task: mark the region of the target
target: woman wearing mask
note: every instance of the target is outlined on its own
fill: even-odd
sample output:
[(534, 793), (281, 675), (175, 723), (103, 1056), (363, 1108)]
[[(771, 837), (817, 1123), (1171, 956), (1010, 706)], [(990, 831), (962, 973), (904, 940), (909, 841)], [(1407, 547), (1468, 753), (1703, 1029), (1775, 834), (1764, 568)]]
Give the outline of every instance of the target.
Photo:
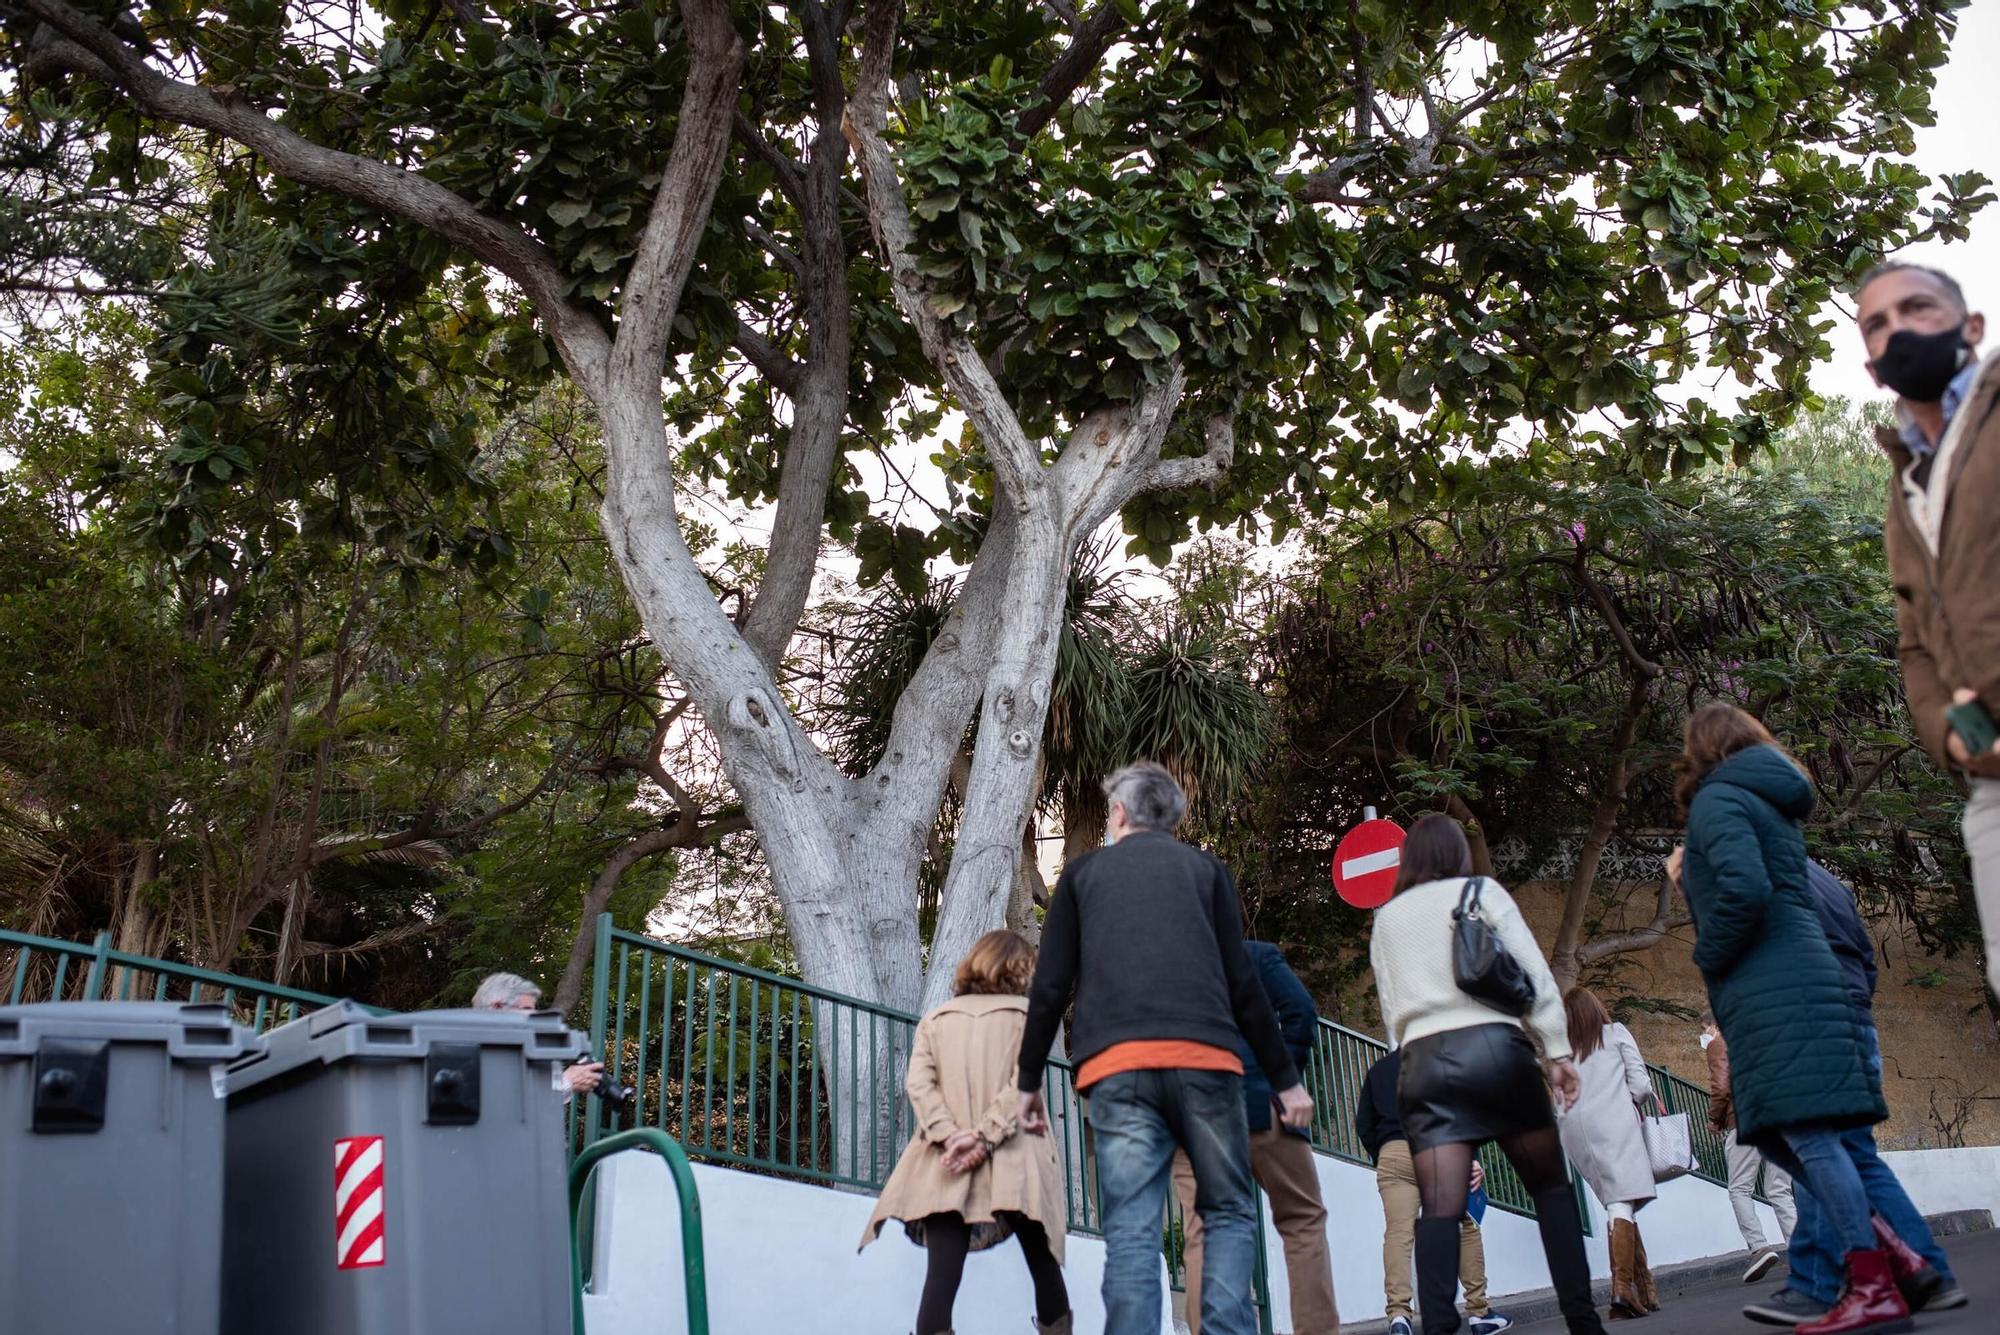
[(860, 1243), (865, 1249), (888, 1219), (902, 1220), (908, 1238), (928, 1250), (928, 1268), (915, 1328), (918, 1335), (951, 1335), (954, 1303), (967, 1255), (1017, 1238), (1033, 1281), (1037, 1328), (1044, 1335), (1069, 1335), (1072, 1322), (1061, 1266), (1065, 1234), (1064, 1191), (1055, 1145), (1045, 1136), (1018, 1133), (1016, 1076), (1035, 952), (1024, 939), (1005, 930), (988, 933), (977, 941), (955, 972), (955, 997), (927, 1014), (917, 1026), (905, 1087), (916, 1118), (916, 1133), (892, 1172)]
[[(1453, 917), (1471, 875), (1471, 854), (1461, 826), (1446, 815), (1432, 814), (1417, 821), (1403, 846), (1396, 895), (1375, 914), (1370, 953), (1383, 1016), (1392, 1044), (1401, 1051), (1397, 1105), (1410, 1147), (1421, 1204), (1415, 1244), (1419, 1302), (1425, 1335), (1450, 1335), (1461, 1328), (1456, 1304), (1460, 1219), (1466, 1214), (1474, 1150), (1485, 1140), (1498, 1141), (1533, 1198), (1549, 1270), (1570, 1335), (1604, 1335), (1593, 1301), (1576, 1197), (1570, 1189), (1549, 1085), (1565, 1108), (1574, 1102), (1579, 1089), (1560, 993), (1532, 934), (1504, 888), (1479, 877), (1480, 912), (1501, 943), (1533, 981), (1534, 1005), (1522, 1020), (1488, 1005), (1457, 987), (1452, 964)], [(1543, 1050), (1538, 1059), (1530, 1032)]]
[(1600, 999), (1587, 988), (1572, 988), (1564, 998), (1568, 1037), (1581, 1082), (1581, 1094), (1560, 1120), (1562, 1146), (1609, 1216), (1613, 1287), (1610, 1308), (1613, 1320), (1640, 1317), (1660, 1308), (1636, 1220), (1637, 1211), (1656, 1197), (1656, 1186), (1641, 1129), (1641, 1109), (1657, 1101), (1646, 1066), (1629, 1029), (1611, 1019)]
[(1694, 955), (1730, 1057), (1730, 1083), (1739, 1141), (1755, 1146), (1811, 1193), (1822, 1210), (1846, 1269), (1840, 1299), (1824, 1317), (1797, 1325), (1798, 1335), (1848, 1335), (1909, 1329), (1908, 1310), (1878, 1236), (1862, 1180), (1841, 1139), (1841, 1131), (1886, 1120), (1880, 1083), (1869, 1072), (1865, 1034), (1813, 902), (1800, 823), (1814, 806), (1808, 779), (1755, 718), (1728, 704), (1711, 704), (1696, 711), (1688, 721), (1675, 791), (1687, 820), (1685, 854), (1676, 872), (1696, 924)]

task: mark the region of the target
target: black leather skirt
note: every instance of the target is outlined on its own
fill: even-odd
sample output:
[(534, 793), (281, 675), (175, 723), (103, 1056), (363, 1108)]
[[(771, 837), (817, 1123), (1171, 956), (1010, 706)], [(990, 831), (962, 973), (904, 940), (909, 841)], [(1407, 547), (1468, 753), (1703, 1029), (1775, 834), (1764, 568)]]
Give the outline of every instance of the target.
[(1398, 1076), (1398, 1106), (1412, 1152), (1443, 1144), (1482, 1142), (1555, 1125), (1554, 1108), (1536, 1051), (1524, 1031), (1513, 1024), (1493, 1023), (1448, 1031), (1413, 1040), (1404, 1046)]

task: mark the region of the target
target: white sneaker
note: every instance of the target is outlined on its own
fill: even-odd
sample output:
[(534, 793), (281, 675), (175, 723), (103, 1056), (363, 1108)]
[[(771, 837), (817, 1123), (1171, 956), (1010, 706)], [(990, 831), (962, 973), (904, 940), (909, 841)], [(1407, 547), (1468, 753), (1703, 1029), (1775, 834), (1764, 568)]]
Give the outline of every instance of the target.
[(1389, 1335), (1415, 1335), (1409, 1318), (1403, 1317), (1397, 1317), (1392, 1320), (1389, 1329)]
[(1769, 1272), (1778, 1261), (1778, 1254), (1774, 1249), (1766, 1248), (1759, 1251), (1753, 1256), (1742, 1277), (1744, 1283), (1753, 1283)]
[(1468, 1318), (1471, 1335), (1496, 1335), (1511, 1328), (1513, 1324), (1510, 1317), (1498, 1312), (1490, 1312), (1486, 1315)]

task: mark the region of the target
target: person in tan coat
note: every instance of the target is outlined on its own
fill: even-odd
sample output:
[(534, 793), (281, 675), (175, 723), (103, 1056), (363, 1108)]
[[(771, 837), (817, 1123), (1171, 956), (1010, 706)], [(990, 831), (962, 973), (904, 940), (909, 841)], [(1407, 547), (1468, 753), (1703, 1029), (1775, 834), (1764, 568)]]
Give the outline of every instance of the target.
[(1865, 274), (1855, 291), (1856, 317), (1874, 380), (1897, 394), (1894, 424), (1878, 428), (1878, 440), (1891, 465), (1884, 530), (1885, 553), (1896, 596), (1899, 656), (1911, 716), (1925, 749), (1940, 768), (1961, 778), (1969, 790), (1962, 825), (1983, 936), (1989, 985), (2000, 991), (2000, 741), (1987, 743), (1974, 726), (1975, 747), (1948, 718), (1955, 708), (1988, 725), (2000, 717), (2000, 597), (1993, 573), (2000, 568), (2000, 525), (1993, 522), (1994, 503), (2000, 499), (2000, 357), (1978, 355), (1986, 323), (1951, 276), (1920, 265), (1890, 260)]
[(1016, 1077), (1035, 953), (1024, 939), (1006, 930), (981, 936), (956, 970), (954, 998), (925, 1015), (917, 1027), (905, 1087), (917, 1123), (915, 1135), (895, 1166), (859, 1244), (865, 1249), (889, 1219), (902, 1220), (907, 1237), (928, 1251), (928, 1268), (916, 1324), (917, 1335), (951, 1335), (953, 1306), (967, 1255), (1015, 1238), (1019, 1242), (1033, 1281), (1037, 1324), (1043, 1335), (1069, 1335), (1072, 1320), (1062, 1267), (1065, 1232), (1064, 1190), (1055, 1145), (1045, 1134), (1020, 1131)]

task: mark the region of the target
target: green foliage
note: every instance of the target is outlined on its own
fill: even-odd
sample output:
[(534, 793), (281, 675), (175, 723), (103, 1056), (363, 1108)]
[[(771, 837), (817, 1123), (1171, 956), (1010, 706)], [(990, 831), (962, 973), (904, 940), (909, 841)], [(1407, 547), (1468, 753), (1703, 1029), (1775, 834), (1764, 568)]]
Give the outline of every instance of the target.
[[(1248, 793), (1216, 826), (1221, 845), (1239, 862), (1261, 929), (1338, 958), (1365, 934), (1365, 916), (1338, 904), (1328, 883), (1327, 850), (1368, 804), (1406, 819), (1444, 806), (1472, 819), (1490, 847), (1517, 840), (1531, 868), (1586, 828), (1618, 765), (1632, 780), (1616, 818), (1617, 837), (1661, 841), (1679, 827), (1669, 768), (1687, 711), (1708, 699), (1732, 699), (1759, 714), (1807, 766), (1820, 800), (1807, 832), (1816, 856), (1853, 882), (1869, 905), (1903, 915), (1929, 947), (1954, 950), (1972, 941), (1962, 910), (1965, 873), (1954, 826), (1958, 794), (1916, 751), (1896, 665), (1893, 601), (1882, 566), (1878, 487), (1860, 487), (1869, 426), (1854, 415), (1810, 418), (1759, 468), (1651, 484), (1589, 463), (1544, 478), (1515, 463), (1489, 465), (1454, 503), (1405, 514), (1381, 508), (1312, 534), (1257, 655), (1275, 701), (1277, 743)], [(1658, 668), (1629, 747), (1617, 740), (1639, 676), (1618, 637), (1622, 629), (1638, 658)]]
[[(412, 1006), (447, 991), (458, 971), (561, 961), (576, 923), (580, 891), (624, 839), (658, 824), (631, 774), (599, 762), (642, 750), (653, 729), (660, 671), (617, 584), (565, 456), (588, 463), (593, 446), (565, 395), (508, 419), (501, 446), (483, 451), (485, 513), (510, 556), (504, 561), (423, 566), (401, 581), (377, 542), (314, 537), (283, 525), (285, 487), (230, 489), (218, 510), (242, 540), (228, 565), (174, 559), (153, 540), (160, 456), (182, 448), (147, 431), (164, 410), (139, 371), (159, 332), (109, 304), (52, 327), (25, 330), (0, 359), (0, 921), (77, 939), (110, 925), (125, 948), (269, 974), (288, 906), (301, 907), (292, 979)], [(665, 897), (672, 862), (657, 859), (630, 875), (615, 906), (635, 922)], [(544, 795), (503, 818), (490, 814), (541, 785)]]
[[(898, 55), (896, 141), (935, 308), (960, 323), (999, 369), (1031, 429), (1048, 433), (1182, 364), (1198, 412), (1242, 399), (1236, 467), (1214, 493), (1140, 499), (1125, 516), (1133, 550), (1161, 561), (1197, 527), (1287, 530), (1372, 499), (1436, 505), (1470, 483), (1473, 459), (1512, 439), (1538, 458), (1595, 450), (1630, 458), (1650, 477), (1750, 455), (1807, 402), (1805, 369), (1827, 352), (1829, 298), (1878, 255), (1919, 239), (1959, 237), (1993, 192), (1977, 171), (1927, 180), (1905, 162), (1962, 5), (1953, 0), (1866, 7), (1840, 28), (1797, 0), (1352, 0), (1118, 0), (1112, 51), (1053, 107), (1044, 88), (1073, 38), (1057, 5), (912, 4)], [(224, 489), (281, 484), (327, 542), (363, 535), (404, 562), (496, 560), (464, 401), (533, 391), (552, 363), (517, 294), (469, 270), (439, 237), (274, 177), (252, 156), (170, 135), (82, 78), (15, 78), (0, 148), (0, 234), (22, 233), (15, 273), (90, 272), (161, 292), (160, 400), (178, 442), (151, 522), (174, 551), (222, 563), (256, 543), (211, 513)], [(672, 135), (688, 62), (673, 6), (608, 9), (507, 0), (469, 22), (433, 5), (387, 4), (368, 25), (339, 5), (148, 0), (116, 30), (314, 142), (423, 173), (546, 247), (575, 295), (613, 321)], [(852, 457), (937, 433), (941, 382), (897, 312), (867, 241), (851, 162), (836, 235), (814, 234), (783, 159), (841, 153), (838, 90), (855, 34), (814, 33), (810, 11), (763, 7), (737, 15), (747, 54), (740, 132), (676, 327), (669, 418), (686, 434), (685, 473), (751, 505), (773, 499), (790, 427), (777, 387), (742, 375), (737, 330), (747, 324), (784, 355), (805, 355), (814, 284), (844, 286), (854, 340), (842, 450)], [(867, 576), (919, 590), (930, 557), (968, 558), (983, 530), (991, 483), (975, 440), (937, 442), (948, 503), (922, 526), (890, 514), (852, 466), (835, 470), (827, 526), (864, 553)], [(1739, 405), (1667, 391), (1712, 368), (1741, 381)], [(32, 23), (0, 36), (0, 58), (23, 70)], [(424, 515), (415, 497), (458, 499)]]

